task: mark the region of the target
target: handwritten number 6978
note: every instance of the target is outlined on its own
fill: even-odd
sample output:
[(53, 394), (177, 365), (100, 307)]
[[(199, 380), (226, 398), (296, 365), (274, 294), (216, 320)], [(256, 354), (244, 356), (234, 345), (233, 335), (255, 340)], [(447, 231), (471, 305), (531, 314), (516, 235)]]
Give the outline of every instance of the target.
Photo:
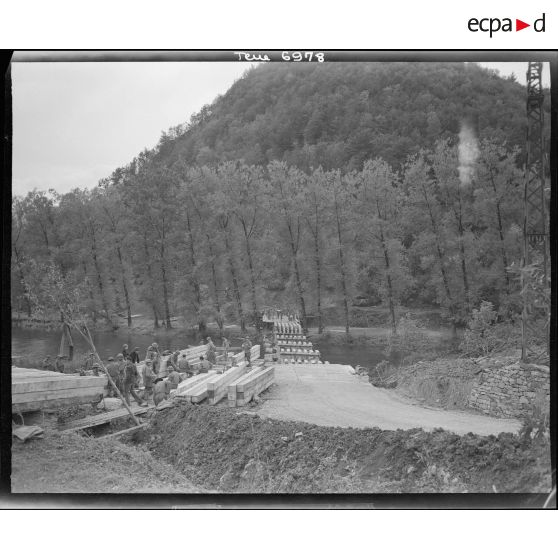
[(284, 61), (290, 61), (299, 62), (306, 61), (310, 62), (311, 61), (324, 62), (324, 52), (303, 51), (295, 51), (291, 53), (288, 51), (283, 51), (281, 56)]

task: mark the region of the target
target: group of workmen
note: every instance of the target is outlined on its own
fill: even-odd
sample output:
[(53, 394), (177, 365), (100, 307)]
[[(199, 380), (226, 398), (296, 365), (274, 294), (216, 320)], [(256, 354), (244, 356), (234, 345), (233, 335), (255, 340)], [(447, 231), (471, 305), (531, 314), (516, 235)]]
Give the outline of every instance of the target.
[[(182, 353), (178, 350), (173, 351), (167, 350), (161, 352), (158, 345), (155, 341), (147, 349), (141, 373), (144, 389), (141, 398), (136, 390), (139, 386), (140, 374), (137, 366), (140, 362), (139, 347), (135, 347), (133, 351), (129, 351), (128, 345), (124, 344), (120, 353), (114, 357), (110, 356), (107, 360), (106, 370), (112, 381), (109, 385), (109, 396), (117, 396), (116, 387), (123, 396), (128, 405), (130, 405), (130, 395), (141, 406), (148, 406), (150, 399), (156, 405), (168, 398), (171, 390), (176, 389), (181, 381), (196, 374), (207, 373), (217, 362), (217, 349), (211, 338), (207, 337), (207, 350), (205, 356), (201, 355), (197, 363), (191, 365), (186, 353)], [(84, 359), (81, 374), (99, 376), (102, 368), (92, 351)], [(43, 368), (64, 373), (63, 355), (59, 355), (54, 363), (49, 355), (43, 362)], [(226, 366), (229, 360), (230, 341), (223, 337), (221, 348)], [(246, 360), (250, 364), (250, 350), (253, 346), (247, 336), (242, 345)]]

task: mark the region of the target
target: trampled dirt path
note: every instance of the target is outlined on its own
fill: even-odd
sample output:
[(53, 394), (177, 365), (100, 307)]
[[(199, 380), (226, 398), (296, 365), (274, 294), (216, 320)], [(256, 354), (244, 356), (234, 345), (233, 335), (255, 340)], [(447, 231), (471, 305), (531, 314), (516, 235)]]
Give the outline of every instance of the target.
[(264, 396), (266, 400), (258, 414), (273, 419), (301, 421), (324, 426), (332, 426), (368, 428), (375, 427), (388, 430), (420, 428), (427, 430), (441, 428), (461, 435), (470, 432), (482, 435), (497, 434), (501, 432), (517, 432), (522, 425), (516, 419), (501, 419), (464, 412), (433, 409), (414, 405), (392, 392), (374, 387), (366, 379), (351, 374), (352, 367), (344, 365), (293, 365), (276, 365), (275, 375), (276, 385)]

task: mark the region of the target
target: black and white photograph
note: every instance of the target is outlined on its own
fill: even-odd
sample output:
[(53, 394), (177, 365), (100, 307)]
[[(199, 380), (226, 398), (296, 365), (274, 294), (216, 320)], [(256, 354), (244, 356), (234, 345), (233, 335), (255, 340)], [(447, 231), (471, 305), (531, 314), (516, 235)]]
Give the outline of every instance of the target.
[(1, 370), (11, 383), (11, 493), (30, 494), (341, 495), (526, 494), (535, 507), (556, 506), (552, 481), (550, 415), (551, 319), (551, 65), (557, 61), (542, 53), (449, 53), (382, 56), (372, 51), (230, 51), (219, 52), (15, 51), (6, 75), (11, 97), (11, 260), (5, 271), (11, 317), (11, 368)]

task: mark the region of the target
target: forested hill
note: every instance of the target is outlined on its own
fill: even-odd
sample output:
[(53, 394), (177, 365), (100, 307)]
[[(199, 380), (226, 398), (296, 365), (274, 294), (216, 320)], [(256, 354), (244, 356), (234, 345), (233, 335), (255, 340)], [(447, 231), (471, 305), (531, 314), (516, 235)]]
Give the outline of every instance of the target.
[(248, 164), (264, 164), (277, 159), (307, 170), (311, 167), (361, 169), (365, 160), (380, 157), (396, 168), (422, 147), (430, 149), (439, 138), (455, 138), (463, 121), (467, 121), (481, 138), (490, 138), (514, 145), (523, 145), (525, 136), (525, 88), (512, 79), (503, 79), (494, 72), (473, 64), (455, 63), (360, 63), (284, 64), (274, 63), (256, 67), (249, 71), (222, 96), (195, 115), (186, 128), (178, 128), (161, 139), (160, 154), (171, 162), (180, 157), (190, 164), (211, 164), (227, 160), (243, 159)]

